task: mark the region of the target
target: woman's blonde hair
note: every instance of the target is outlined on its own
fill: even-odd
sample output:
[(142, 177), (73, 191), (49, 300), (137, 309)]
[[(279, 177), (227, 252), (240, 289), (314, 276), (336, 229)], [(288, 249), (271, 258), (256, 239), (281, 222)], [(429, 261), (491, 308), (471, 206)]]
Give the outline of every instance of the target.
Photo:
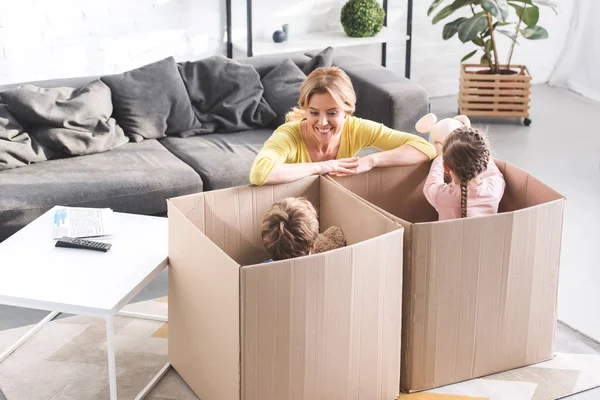
[(467, 215), (467, 205), (468, 185), (469, 181), (476, 177), (487, 169), (490, 157), (489, 145), (484, 135), (476, 129), (469, 127), (460, 127), (453, 131), (445, 140), (442, 151), (444, 164), (452, 171), (460, 182), (461, 188), (461, 215), (464, 219)]
[(291, 198), (286, 198), (274, 203), (263, 219), (261, 227), (261, 235), (265, 248), (274, 260), (280, 260), (302, 256), (309, 254), (317, 238), (319, 231), (319, 224), (316, 210), (310, 201), (304, 198)]
[(286, 114), (286, 122), (302, 119), (305, 117), (305, 111), (308, 107), (311, 97), (315, 94), (320, 94), (329, 93), (340, 106), (350, 115), (355, 112), (356, 98), (356, 94), (349, 76), (341, 69), (337, 67), (322, 67), (316, 69), (310, 73), (301, 85), (298, 107), (294, 107), (291, 111)]

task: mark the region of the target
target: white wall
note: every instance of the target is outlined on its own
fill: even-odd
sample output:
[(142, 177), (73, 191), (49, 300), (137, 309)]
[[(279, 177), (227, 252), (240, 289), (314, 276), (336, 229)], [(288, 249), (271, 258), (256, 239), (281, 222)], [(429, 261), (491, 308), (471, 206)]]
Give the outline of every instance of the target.
[(0, 0), (0, 84), (41, 79), (105, 74), (124, 71), (173, 55), (179, 60), (197, 59), (218, 53), (224, 53), (223, 35), (225, 23), (224, 1), (208, 0)]
[[(0, 0), (0, 84), (41, 79), (114, 73), (124, 71), (172, 55), (179, 61), (196, 59), (215, 54), (225, 54), (225, 0)], [(426, 13), (430, 0), (414, 0), (412, 78), (422, 84), (432, 97), (458, 93), (459, 60), (472, 49), (472, 45), (463, 45), (457, 38), (444, 42), (441, 37), (442, 23), (432, 26)], [(292, 33), (340, 28), (339, 15), (345, 0), (253, 0), (254, 6), (253, 24), (256, 36), (268, 37), (284, 23), (290, 23)], [(514, 62), (527, 64), (535, 82), (543, 82), (547, 80), (564, 43), (573, 0), (563, 0), (559, 17), (549, 10), (543, 10), (540, 23), (550, 31), (550, 40), (533, 42), (524, 40), (515, 53)], [(388, 25), (403, 38), (406, 31), (406, 0), (389, 0)], [(388, 67), (404, 76), (404, 41), (388, 44)], [(245, 34), (245, 0), (232, 0), (233, 6), (234, 35)], [(347, 48), (354, 53), (371, 60), (375, 65), (380, 63), (380, 45)], [(507, 40), (500, 44), (500, 49), (506, 49)]]

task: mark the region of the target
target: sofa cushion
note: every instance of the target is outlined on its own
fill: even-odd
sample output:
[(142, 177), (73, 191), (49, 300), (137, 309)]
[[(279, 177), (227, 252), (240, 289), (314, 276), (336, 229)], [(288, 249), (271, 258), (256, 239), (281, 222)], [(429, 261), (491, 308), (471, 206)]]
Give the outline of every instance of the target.
[(283, 53), (285, 54), (269, 55), (237, 59), (241, 64), (250, 65), (260, 74), (261, 79), (285, 60), (289, 58), (298, 66), (301, 68), (311, 59), (307, 56), (300, 53)]
[(300, 88), (307, 75), (290, 59), (286, 59), (278, 66), (266, 75), (262, 80), (264, 91), (263, 95), (267, 102), (275, 112), (277, 116), (270, 125), (273, 127), (277, 127), (285, 122), (285, 114), (292, 108), (298, 105), (300, 93)]
[(333, 47), (328, 47), (323, 50), (315, 55), (306, 63), (302, 69), (303, 72), (307, 75), (311, 73), (314, 70), (321, 67), (331, 67), (333, 60)]
[(252, 164), (258, 152), (272, 133), (272, 129), (259, 129), (243, 132), (230, 133), (226, 135), (212, 134), (184, 138), (170, 137), (159, 140), (163, 145), (187, 164), (191, 166), (202, 178), (205, 191), (249, 184), (249, 175)]
[(114, 117), (132, 141), (138, 142), (144, 139), (159, 138), (173, 134), (177, 134), (200, 126), (195, 114), (173, 56), (160, 61), (120, 74), (104, 76), (100, 79), (111, 88), (114, 111)]
[(140, 143), (129, 143), (108, 152), (64, 159), (53, 160), (20, 168), (3, 171), (0, 176), (0, 240), (3, 240), (55, 205), (94, 207), (109, 207), (116, 211), (143, 214), (162, 214), (166, 212), (166, 198), (202, 191), (203, 187), (201, 179), (196, 172), (167, 150), (155, 140), (148, 140)]
[(178, 68), (186, 88), (194, 111), (201, 125), (199, 128), (180, 133), (179, 136), (184, 137), (194, 134), (225, 133), (247, 130), (268, 125), (275, 117), (274, 112), (263, 97), (263, 87), (261, 83), (259, 74), (252, 67), (227, 58), (221, 55), (217, 55), (196, 61), (180, 63)]

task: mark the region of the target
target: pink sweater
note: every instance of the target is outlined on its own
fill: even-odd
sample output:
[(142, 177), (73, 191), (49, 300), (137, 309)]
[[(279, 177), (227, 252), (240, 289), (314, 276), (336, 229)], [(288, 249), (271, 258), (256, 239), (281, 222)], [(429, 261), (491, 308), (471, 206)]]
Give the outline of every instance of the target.
[[(439, 215), (439, 220), (445, 220), (461, 218), (461, 189), (459, 184), (452, 183), (448, 184), (444, 183), (444, 174), (442, 157), (437, 157), (433, 162), (423, 190), (425, 196), (429, 202), (437, 211)], [(487, 170), (480, 174), (481, 183), (478, 185), (471, 183), (468, 187), (467, 214), (468, 217), (488, 215), (497, 213), (499, 203), (502, 198), (505, 188), (505, 182), (502, 174), (493, 161), (490, 160)]]

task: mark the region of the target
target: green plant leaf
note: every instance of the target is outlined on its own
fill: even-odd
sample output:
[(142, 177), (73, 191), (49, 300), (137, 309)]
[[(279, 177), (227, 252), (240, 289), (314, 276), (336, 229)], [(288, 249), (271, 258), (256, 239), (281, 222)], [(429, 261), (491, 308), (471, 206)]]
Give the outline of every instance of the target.
[(482, 0), (455, 0), (454, 2), (447, 6), (443, 8), (436, 14), (432, 20), (432, 24), (436, 24), (436, 23), (452, 14), (452, 13), (458, 9), (468, 5), (479, 5)]
[(480, 5), (482, 0), (455, 0), (450, 6), (452, 9), (454, 11), (465, 6), (470, 5)]
[(427, 16), (430, 16), (433, 11), (442, 3), (443, 3), (444, 0), (434, 0), (430, 6), (427, 12)]
[(482, 38), (478, 37), (477, 37), (472, 40), (472, 42), (476, 45), (482, 47), (486, 46)]
[(435, 24), (441, 20), (449, 16), (453, 13), (452, 5), (448, 5), (441, 10), (436, 14), (432, 20), (432, 24)]
[(478, 34), (484, 30), (487, 26), (487, 22), (486, 18), (482, 15), (476, 15), (463, 21), (460, 25), (458, 29), (458, 35), (460, 40), (464, 43), (471, 41), (476, 38)]
[(497, 29), (496, 32), (498, 32), (506, 36), (516, 43), (519, 44), (516, 38), (515, 33), (514, 31), (510, 31), (502, 29)]
[(491, 61), (488, 57), (487, 54), (485, 54), (481, 57), (480, 62), (480, 64), (486, 65), (491, 65)]
[(474, 50), (463, 57), (460, 62), (462, 63), (463, 62), (467, 60), (473, 56), (477, 51), (478, 50)]
[(449, 39), (457, 33), (459, 25), (466, 19), (465, 17), (461, 17), (451, 22), (446, 24), (443, 29), (442, 36), (444, 40), (448, 40)]
[(522, 16), (522, 20), (528, 27), (532, 27), (536, 25), (539, 19), (539, 8), (536, 6), (527, 7), (525, 8), (515, 4), (510, 5), (516, 10), (517, 16)]
[(544, 39), (548, 38), (548, 32), (543, 27), (539, 26), (533, 26), (535, 27), (530, 27), (520, 30), (521, 34), (527, 39), (532, 40), (537, 40)]
[(497, 18), (500, 22), (504, 22), (508, 18), (509, 12), (509, 8), (507, 0), (482, 0), (481, 3), (482, 8)]
[(551, 8), (554, 11), (557, 16), (558, 14), (558, 2), (555, 0), (509, 0), (512, 2), (519, 3), (523, 3), (531, 5), (539, 6), (543, 6)]
[(488, 39), (485, 43), (484, 47), (486, 52), (488, 52), (488, 53), (492, 51), (493, 44), (491, 40), (492, 39)]

